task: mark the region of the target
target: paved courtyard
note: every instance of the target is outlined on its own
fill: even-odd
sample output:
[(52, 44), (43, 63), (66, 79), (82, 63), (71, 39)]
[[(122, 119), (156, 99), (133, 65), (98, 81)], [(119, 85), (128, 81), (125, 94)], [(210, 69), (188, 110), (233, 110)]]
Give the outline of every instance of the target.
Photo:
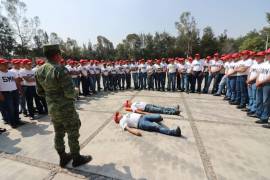
[[(52, 125), (48, 117), (42, 117), (38, 120), (31, 122), (24, 118), (29, 123), (17, 129), (8, 129), (7, 133), (0, 135), (0, 180), (47, 180), (106, 179), (118, 179), (181, 180), (265, 180), (270, 179), (270, 130), (262, 128), (262, 126), (254, 123), (255, 119), (249, 118), (242, 112), (224, 102), (221, 97), (214, 97), (210, 95), (206, 95), (149, 91), (125, 91), (116, 93), (101, 93), (95, 96), (81, 99), (76, 105), (82, 122), (80, 142), (81, 144), (82, 154), (92, 154), (93, 160), (89, 164), (73, 169), (70, 163), (66, 169), (61, 169), (58, 165), (58, 157), (53, 145), (54, 134)], [(170, 127), (181, 126), (183, 138), (171, 137), (155, 133), (142, 132), (143, 137), (137, 137), (121, 130), (112, 120), (112, 115), (117, 110), (123, 112), (122, 103), (128, 99), (135, 101), (142, 101), (169, 106), (179, 104), (182, 111), (182, 116), (165, 116), (164, 125)], [(2, 123), (0, 127), (6, 127)]]

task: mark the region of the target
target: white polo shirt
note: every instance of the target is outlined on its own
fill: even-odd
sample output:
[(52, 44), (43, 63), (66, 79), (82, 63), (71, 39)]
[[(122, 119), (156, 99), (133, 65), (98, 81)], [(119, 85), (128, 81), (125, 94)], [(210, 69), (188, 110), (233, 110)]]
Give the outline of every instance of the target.
[(11, 71), (5, 72), (0, 71), (0, 91), (12, 91), (17, 90), (17, 88), (16, 84), (15, 79), (19, 77), (15, 74), (15, 73)]
[(184, 66), (185, 66), (186, 71), (187, 73), (191, 73), (192, 67), (190, 62), (188, 61), (186, 61)]
[(175, 73), (177, 70), (177, 65), (175, 64), (168, 64), (167, 67), (169, 73)]
[(270, 75), (270, 65), (269, 61), (267, 61), (265, 62), (260, 64), (258, 68), (258, 74), (259, 72), (258, 79), (260, 81), (267, 79)]
[(256, 78), (258, 74), (258, 70), (260, 66), (260, 64), (258, 64), (255, 60), (249, 70), (249, 80)]
[(133, 112), (137, 112), (135, 111), (139, 109), (141, 110), (145, 110), (145, 108), (147, 104), (148, 103), (142, 102), (134, 102), (133, 104), (132, 102), (131, 108)]
[(138, 67), (141, 73), (146, 73), (147, 72), (146, 67), (147, 69), (147, 65), (145, 64), (140, 64)]
[(32, 70), (23, 69), (20, 71), (20, 75), (22, 79), (23, 78), (23, 85), (26, 86), (36, 86), (36, 82), (35, 81), (33, 82), (27, 82), (23, 77), (32, 78), (34, 79), (35, 77), (35, 72), (31, 69)]
[(203, 71), (204, 67), (203, 62), (200, 60), (195, 60), (197, 59), (193, 60), (193, 62), (191, 64), (192, 68), (194, 72)]
[[(252, 59), (249, 59), (245, 60), (241, 60), (237, 63), (237, 67), (247, 67), (247, 68), (251, 67), (252, 63), (253, 63)], [(239, 72), (238, 71), (237, 76), (248, 75), (249, 73), (249, 69), (248, 69), (244, 72)]]
[(142, 116), (141, 114), (134, 113), (131, 113), (124, 115), (121, 119), (119, 123), (120, 126), (124, 131), (126, 127), (134, 128), (138, 128), (138, 124), (140, 119)]

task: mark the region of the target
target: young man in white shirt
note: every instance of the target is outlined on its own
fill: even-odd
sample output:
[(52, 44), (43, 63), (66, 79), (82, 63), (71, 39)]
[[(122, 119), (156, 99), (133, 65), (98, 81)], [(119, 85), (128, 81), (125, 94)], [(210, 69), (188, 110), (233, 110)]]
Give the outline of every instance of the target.
[(256, 85), (256, 81), (258, 74), (259, 69), (261, 65), (264, 61), (265, 56), (265, 52), (263, 50), (262, 52), (258, 52), (255, 56), (255, 59), (252, 66), (250, 67), (249, 74), (247, 79), (248, 91), (249, 99), (248, 110), (247, 115), (251, 117), (255, 117), (256, 115), (256, 92), (257, 90)]
[(211, 93), (213, 94), (217, 92), (220, 78), (220, 71), (222, 70), (223, 66), (223, 65), (219, 58), (219, 54), (217, 53), (214, 54), (214, 59), (209, 61), (209, 75), (208, 84), (206, 89), (206, 93), (208, 93), (209, 89), (210, 86), (213, 79), (214, 79), (213, 88)]
[(142, 136), (142, 135), (138, 129), (151, 132), (156, 132), (170, 136), (181, 137), (181, 131), (180, 127), (178, 127), (174, 129), (170, 129), (160, 124), (163, 119), (159, 114), (153, 114), (143, 115), (135, 113), (131, 113), (124, 115), (123, 115), (118, 112), (116, 112), (113, 117), (114, 122), (118, 124), (119, 124), (122, 129), (129, 132), (130, 133), (137, 136)]
[(146, 72), (147, 70), (147, 86), (148, 90), (152, 90), (150, 89), (154, 90), (154, 72), (155, 70), (153, 65), (152, 60), (148, 60), (147, 63)]
[(148, 65), (146, 65), (144, 60), (140, 60), (139, 63), (140, 63), (138, 67), (139, 73), (139, 84), (140, 90), (146, 89), (147, 79), (147, 69), (146, 71), (147, 66)]
[(104, 63), (102, 68), (101, 69), (102, 79), (103, 83), (104, 91), (108, 91), (110, 86), (109, 83), (109, 78), (110, 68), (106, 66), (108, 65), (105, 63)]
[(130, 89), (131, 87), (131, 71), (130, 62), (126, 60), (127, 61), (122, 62), (125, 64), (123, 65), (125, 72), (125, 77), (126, 85), (126, 89)]
[(185, 64), (184, 67), (186, 71), (185, 80), (185, 89), (186, 93), (189, 93), (190, 91), (190, 86), (192, 82), (192, 77), (191, 73), (192, 69), (191, 62), (192, 64), (193, 59), (194, 58), (190, 57), (189, 58), (185, 60)]
[(246, 104), (248, 103), (248, 97), (247, 86), (246, 82), (248, 73), (250, 68), (252, 64), (252, 60), (249, 58), (250, 54), (250, 51), (246, 50), (245, 50), (240, 53), (241, 57), (241, 59), (238, 63), (236, 67), (237, 75), (237, 87), (238, 85), (237, 91), (238, 89), (237, 101), (241, 103), (237, 107), (238, 109), (242, 109), (246, 108)]
[(169, 64), (167, 65), (168, 81), (167, 90), (169, 91), (173, 90), (171, 91), (175, 91), (176, 85), (176, 78), (177, 66), (174, 61), (174, 59), (169, 59)]
[(24, 67), (25, 68), (20, 71), (20, 75), (23, 80), (23, 90), (25, 94), (27, 106), (28, 108), (28, 113), (31, 121), (35, 119), (35, 111), (33, 103), (34, 100), (35, 102), (35, 104), (39, 114), (44, 114), (45, 112), (44, 108), (36, 92), (36, 84), (35, 75), (34, 77), (35, 72), (32, 69), (32, 61), (28, 59), (26, 59), (23, 61)]
[(19, 78), (18, 79), (18, 75), (13, 72), (8, 70), (8, 61), (4, 59), (0, 59), (0, 107), (3, 118), (6, 124), (8, 124), (13, 128), (15, 128), (19, 126), (24, 124), (19, 119), (19, 95), (22, 91)]
[[(261, 64), (258, 71), (258, 75), (256, 81), (257, 93), (256, 100), (257, 102), (256, 109), (257, 107), (256, 111), (257, 117), (261, 120), (256, 121), (256, 123), (263, 124), (268, 123), (268, 122), (270, 115), (270, 50), (269, 48), (266, 52), (266, 54), (265, 58), (266, 58), (265, 62)], [(269, 123), (268, 125), (264, 127), (270, 127)]]
[(157, 83), (156, 81), (157, 87), (156, 89), (159, 91), (163, 90), (164, 92), (165, 90), (165, 86), (164, 88), (162, 81), (163, 83), (163, 65), (161, 64), (161, 60), (157, 60), (155, 65), (154, 66), (156, 75)]
[(132, 60), (131, 61), (130, 68), (131, 74), (133, 81), (134, 85), (134, 89), (137, 90), (139, 88), (138, 73), (138, 65), (136, 61)]
[(90, 64), (88, 66), (88, 70), (89, 84), (91, 92), (91, 93), (95, 94), (96, 92), (96, 76), (95, 69), (94, 60), (90, 60)]
[(200, 59), (200, 55), (198, 54), (196, 54), (194, 59), (191, 64), (192, 69), (191, 72), (192, 77), (191, 92), (194, 93), (195, 91), (196, 83), (197, 81), (197, 92), (200, 93), (201, 93), (201, 87), (203, 76), (204, 65), (202, 60)]
[(145, 103), (147, 102), (136, 102), (126, 101), (124, 104), (125, 110), (127, 111), (131, 111), (135, 113), (145, 114), (152, 113), (165, 114), (174, 115), (178, 115), (180, 114), (179, 105), (178, 105), (175, 107), (164, 107), (156, 105)]
[(178, 59), (179, 63), (177, 65), (177, 69), (179, 76), (179, 82), (180, 80), (179, 85), (179, 90), (182, 92), (184, 92), (185, 88), (185, 80), (186, 70), (184, 64), (184, 58), (180, 58)]
[(77, 68), (81, 76), (82, 90), (83, 97), (84, 96), (88, 96), (89, 94), (89, 86), (88, 73), (88, 69), (87, 65), (88, 61), (86, 60), (81, 59), (80, 62), (80, 66)]

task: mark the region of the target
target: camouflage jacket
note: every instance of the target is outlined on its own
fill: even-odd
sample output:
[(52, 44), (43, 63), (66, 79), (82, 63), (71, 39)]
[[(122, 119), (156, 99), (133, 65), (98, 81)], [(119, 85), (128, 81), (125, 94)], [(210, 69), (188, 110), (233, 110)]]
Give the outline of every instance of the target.
[(74, 107), (74, 104), (76, 95), (72, 80), (69, 74), (67, 69), (63, 66), (57, 64), (53, 62), (48, 62), (43, 65), (39, 67), (35, 74), (36, 81), (37, 85), (37, 94), (40, 96), (45, 97), (48, 105), (48, 110), (51, 115), (55, 114), (56, 115), (65, 114), (67, 109)]

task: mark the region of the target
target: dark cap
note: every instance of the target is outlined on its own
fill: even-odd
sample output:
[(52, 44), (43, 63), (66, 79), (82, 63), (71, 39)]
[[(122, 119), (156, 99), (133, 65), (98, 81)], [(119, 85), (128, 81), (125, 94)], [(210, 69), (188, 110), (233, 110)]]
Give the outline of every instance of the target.
[(59, 53), (61, 53), (60, 46), (57, 44), (53, 44), (55, 45), (44, 45), (43, 47), (43, 51), (44, 55), (53, 55)]

